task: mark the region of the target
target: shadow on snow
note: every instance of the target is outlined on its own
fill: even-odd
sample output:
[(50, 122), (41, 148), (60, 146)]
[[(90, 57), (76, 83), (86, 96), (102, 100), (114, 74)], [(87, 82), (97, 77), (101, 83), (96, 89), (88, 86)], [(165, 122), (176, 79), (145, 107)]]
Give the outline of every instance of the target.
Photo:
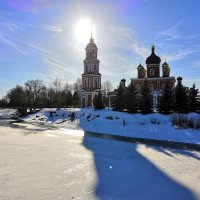
[[(99, 138), (95, 138), (85, 135), (83, 139), (83, 145), (93, 153), (95, 166), (97, 175), (97, 182), (95, 188), (95, 194), (99, 200), (114, 200), (151, 199), (153, 200), (158, 199), (175, 200), (179, 199), (190, 200), (195, 199), (195, 198), (189, 189), (172, 179), (161, 171), (161, 170), (143, 156), (137, 151), (137, 144), (120, 142), (118, 141), (112, 141), (104, 139)], [(169, 156), (172, 156), (172, 153), (184, 154), (186, 156), (191, 156), (194, 158), (199, 160), (198, 156), (194, 156), (192, 152), (188, 152), (181, 150), (174, 150), (170, 153), (170, 149), (166, 149), (158, 147), (151, 146), (150, 148), (155, 148), (156, 151), (160, 151), (164, 153)]]

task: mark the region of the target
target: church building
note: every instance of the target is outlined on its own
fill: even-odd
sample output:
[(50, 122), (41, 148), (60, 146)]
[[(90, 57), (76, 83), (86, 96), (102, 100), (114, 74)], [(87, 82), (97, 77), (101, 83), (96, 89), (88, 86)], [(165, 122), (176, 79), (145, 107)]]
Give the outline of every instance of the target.
[[(146, 58), (146, 68), (140, 64), (137, 68), (137, 78), (132, 78), (131, 81), (136, 88), (137, 88), (138, 92), (146, 79), (151, 88), (153, 96), (154, 96), (154, 108), (157, 108), (157, 103), (158, 97), (164, 88), (167, 82), (168, 83), (169, 83), (171, 88), (174, 88), (175, 84), (175, 77), (171, 76), (170, 75), (170, 67), (166, 61), (162, 64), (162, 74), (161, 76), (160, 69), (160, 65), (161, 61), (160, 57), (155, 54), (155, 46), (153, 45), (151, 49), (151, 54), (150, 56)], [(116, 100), (117, 90), (108, 93), (109, 101), (109, 107), (113, 107), (111, 106), (114, 105)], [(121, 86), (126, 87), (125, 84), (126, 79), (122, 79), (120, 83)]]
[(136, 87), (139, 91), (145, 79), (147, 80), (150, 86), (154, 93), (158, 92), (164, 88), (167, 82), (169, 82), (170, 85), (172, 89), (173, 88), (175, 84), (175, 77), (170, 76), (170, 68), (167, 62), (165, 61), (162, 65), (162, 77), (160, 74), (160, 65), (161, 61), (160, 57), (155, 54), (155, 46), (153, 45), (151, 49), (151, 54), (146, 60), (146, 69), (140, 64), (137, 68), (137, 74), (138, 74), (137, 78), (132, 78), (131, 81)]
[(81, 101), (82, 107), (93, 107), (93, 101), (95, 97), (101, 90), (101, 75), (99, 72), (99, 64), (100, 62), (98, 58), (97, 57), (97, 53), (98, 49), (95, 43), (91, 32), (91, 37), (89, 42), (86, 47), (86, 57), (83, 62), (84, 64), (84, 72), (82, 75), (82, 84)]

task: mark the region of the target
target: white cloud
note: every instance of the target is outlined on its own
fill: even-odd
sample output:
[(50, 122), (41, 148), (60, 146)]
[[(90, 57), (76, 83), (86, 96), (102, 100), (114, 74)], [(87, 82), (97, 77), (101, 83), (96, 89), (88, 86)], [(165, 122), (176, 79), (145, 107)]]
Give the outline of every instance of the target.
[(188, 40), (197, 38), (198, 36), (197, 34), (189, 35), (185, 35), (181, 34), (179, 30), (182, 24), (182, 21), (179, 21), (179, 22), (173, 25), (168, 29), (157, 33), (156, 36), (159, 38), (164, 40), (165, 41), (170, 41), (183, 39)]
[(25, 55), (28, 55), (28, 52), (22, 48), (19, 46), (21, 45), (19, 45), (15, 42), (10, 39), (6, 38), (5, 36), (0, 34), (0, 41), (7, 45), (13, 49), (14, 49), (21, 53)]
[(43, 27), (45, 29), (52, 32), (62, 32), (63, 31), (63, 27), (60, 25), (53, 25), (41, 24)]
[(182, 60), (186, 58), (190, 55), (194, 53), (195, 51), (196, 53), (196, 50), (184, 49), (186, 50), (180, 49), (176, 50), (176, 48), (173, 53), (164, 55), (161, 57), (166, 58), (167, 61), (175, 61)]
[(157, 33), (157, 36), (164, 39), (165, 40), (171, 40), (180, 39), (182, 36), (179, 34), (178, 30), (180, 26), (182, 23), (182, 21), (179, 21), (179, 22), (172, 26), (168, 29), (164, 31), (160, 32)]

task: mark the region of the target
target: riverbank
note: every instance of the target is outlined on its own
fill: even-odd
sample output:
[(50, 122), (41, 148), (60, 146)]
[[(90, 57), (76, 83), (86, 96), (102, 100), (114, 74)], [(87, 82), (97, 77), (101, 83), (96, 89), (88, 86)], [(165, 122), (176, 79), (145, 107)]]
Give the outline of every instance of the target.
[[(95, 110), (91, 108), (87, 109), (86, 108), (82, 109), (43, 109), (35, 114), (30, 115), (20, 119), (24, 121), (24, 122), (41, 124), (42, 125), (56, 128), (69, 129), (81, 129), (84, 131), (117, 135), (127, 137), (140, 138), (158, 140), (177, 142), (187, 143), (194, 144), (200, 144), (200, 130), (198, 130), (187, 128), (181, 128), (176, 126), (172, 126), (171, 119), (173, 114), (169, 115), (165, 115), (154, 113), (146, 115), (138, 114), (132, 114), (120, 112), (113, 111), (108, 109), (100, 110)], [(190, 113), (186, 116), (189, 118), (195, 118), (200, 119), (200, 115), (195, 113)], [(70, 120), (70, 112), (75, 112), (75, 119), (72, 123)]]

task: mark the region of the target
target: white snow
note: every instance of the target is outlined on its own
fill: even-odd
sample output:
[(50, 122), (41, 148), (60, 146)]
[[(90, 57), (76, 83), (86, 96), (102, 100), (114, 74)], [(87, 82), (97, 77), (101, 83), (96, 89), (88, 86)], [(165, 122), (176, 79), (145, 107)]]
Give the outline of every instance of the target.
[(0, 109), (0, 119), (8, 119), (16, 115), (17, 111), (16, 109)]
[(199, 187), (200, 183), (199, 168), (200, 153), (181, 150), (171, 149), (106, 140), (86, 136), (82, 137), (59, 133), (58, 129), (41, 131), (34, 129), (36, 125), (28, 124), (27, 128), (3, 127), (0, 126), (0, 150), (1, 154), (0, 159), (0, 199), (4, 200), (9, 199), (54, 200), (68, 200), (72, 199), (81, 200), (87, 199), (88, 200), (100, 199), (105, 200), (118, 200), (147, 199), (151, 200), (160, 199), (164, 200), (191, 199), (191, 200), (200, 199), (200, 192)]
[[(66, 109), (62, 109), (58, 110), (54, 109), (43, 109), (37, 113), (33, 114), (21, 119), (27, 122), (36, 122), (45, 125), (66, 129), (75, 129), (73, 130), (81, 129), (84, 131), (117, 135), (132, 137), (141, 138), (147, 138), (152, 139), (172, 141), (189, 143), (200, 144), (200, 131), (192, 129), (180, 129), (171, 125), (170, 121), (171, 115), (166, 115), (158, 114), (154, 113), (146, 115), (138, 114), (131, 114), (123, 112), (118, 112), (107, 109), (101, 110), (94, 110), (93, 108), (75, 109), (70, 111), (76, 111), (76, 121), (71, 122), (68, 117), (70, 110)], [(199, 118), (200, 115), (195, 113), (190, 113), (188, 117), (192, 117)], [(51, 110), (55, 111), (53, 118), (49, 116), (49, 111)], [(151, 121), (156, 119), (160, 124), (152, 124)]]

